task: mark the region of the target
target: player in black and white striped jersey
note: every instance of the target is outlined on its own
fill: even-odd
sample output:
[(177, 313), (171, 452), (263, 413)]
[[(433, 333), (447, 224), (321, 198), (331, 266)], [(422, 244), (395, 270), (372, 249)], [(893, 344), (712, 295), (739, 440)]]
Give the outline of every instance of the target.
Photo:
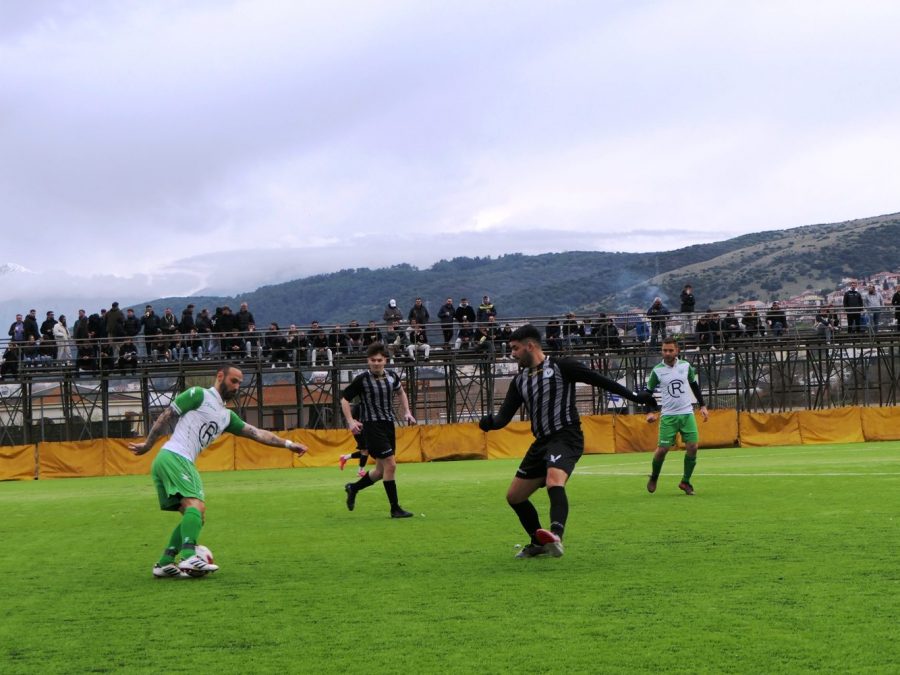
[[(395, 392), (400, 398), (403, 419), (412, 425), (417, 423), (410, 411), (408, 400), (399, 376), (395, 371), (384, 369), (388, 359), (387, 347), (380, 343), (374, 343), (367, 348), (368, 370), (355, 378), (342, 393), (341, 406), (349, 430), (355, 434), (361, 434), (368, 453), (376, 462), (375, 469), (365, 474), (355, 483), (346, 483), (345, 488), (347, 496), (346, 502), (349, 510), (354, 510), (357, 493), (383, 479), (385, 491), (389, 500), (392, 518), (407, 518), (413, 516), (399, 505), (395, 477), (396, 468), (395, 451), (395, 417), (393, 409), (393, 399)], [(354, 417), (350, 402), (355, 399), (359, 400), (359, 418)]]
[[(575, 382), (587, 383), (647, 406), (654, 400), (649, 392), (636, 393), (571, 358), (550, 358), (542, 351), (540, 331), (531, 324), (515, 329), (509, 340), (511, 354), (523, 370), (514, 378), (498, 414), (482, 417), (480, 427), (484, 432), (500, 429), (507, 425), (522, 405), (526, 407), (535, 439), (522, 461), (507, 493), (507, 499), (531, 540), (516, 557), (525, 558), (548, 554), (559, 558), (563, 553), (562, 540), (569, 510), (565, 486), (584, 450), (584, 439), (576, 406)], [(535, 491), (546, 485), (550, 504), (550, 530), (542, 528), (538, 512), (529, 498)]]

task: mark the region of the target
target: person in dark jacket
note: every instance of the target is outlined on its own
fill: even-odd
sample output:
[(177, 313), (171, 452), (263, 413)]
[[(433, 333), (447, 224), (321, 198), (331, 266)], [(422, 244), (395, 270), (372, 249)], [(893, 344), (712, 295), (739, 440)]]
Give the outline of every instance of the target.
[(780, 337), (788, 327), (785, 310), (775, 300), (766, 314), (766, 325), (775, 337)]
[(425, 337), (424, 342), (428, 343), (427, 334), (427, 325), (430, 320), (430, 315), (426, 306), (425, 306), (421, 297), (417, 297), (413, 306), (410, 310), (407, 319), (411, 322), (414, 318), (417, 324), (421, 329), (421, 331)]
[(658, 346), (662, 338), (667, 337), (666, 328), (667, 317), (670, 313), (663, 303), (660, 297), (656, 297), (647, 312), (647, 316), (650, 320), (651, 326), (651, 333), (650, 348)]
[(862, 295), (857, 290), (857, 286), (856, 282), (851, 282), (849, 290), (844, 293), (843, 302), (847, 318), (847, 333), (849, 334), (862, 332), (861, 317), (863, 309), (864, 303)]
[(460, 302), (460, 305), (456, 308), (455, 317), (456, 321), (461, 324), (464, 318), (467, 319), (468, 323), (474, 325), (476, 318), (476, 314), (474, 309), (468, 302), (467, 298), (463, 297)]
[(680, 311), (683, 313), (693, 313), (695, 310), (695, 297), (693, 293), (692, 285), (688, 284), (684, 286), (684, 287), (680, 295), (680, 300), (681, 304)]
[(453, 340), (454, 328), (454, 324), (456, 309), (454, 306), (452, 298), (447, 298), (446, 302), (438, 309), (438, 318), (441, 324), (441, 328), (443, 333), (444, 349), (449, 349), (450, 344)]

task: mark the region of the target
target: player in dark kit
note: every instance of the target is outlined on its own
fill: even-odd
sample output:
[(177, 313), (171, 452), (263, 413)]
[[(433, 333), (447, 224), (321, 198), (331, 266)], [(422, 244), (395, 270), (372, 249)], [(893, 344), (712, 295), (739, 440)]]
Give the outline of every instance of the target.
[[(509, 338), (510, 353), (522, 369), (514, 379), (498, 413), (483, 417), (478, 425), (485, 432), (505, 427), (524, 403), (535, 440), (524, 457), (507, 492), (507, 500), (532, 540), (517, 554), (516, 558), (529, 558), (547, 554), (557, 558), (563, 555), (563, 537), (569, 509), (565, 486), (584, 450), (584, 439), (575, 402), (575, 382), (587, 383), (641, 404), (650, 405), (653, 399), (649, 392), (635, 393), (614, 381), (594, 371), (572, 358), (551, 358), (542, 353), (540, 332), (534, 326), (526, 325), (515, 330)], [(529, 498), (535, 491), (546, 485), (550, 501), (550, 530), (542, 529), (537, 510)]]
[[(361, 434), (369, 455), (377, 461), (375, 469), (366, 473), (355, 483), (345, 484), (346, 503), (349, 510), (354, 510), (358, 492), (383, 479), (392, 518), (407, 518), (413, 516), (399, 505), (395, 480), (396, 465), (395, 454), (395, 417), (392, 404), (394, 392), (399, 394), (404, 419), (411, 424), (417, 424), (410, 411), (407, 397), (398, 374), (385, 368), (388, 357), (387, 348), (382, 343), (374, 343), (367, 348), (368, 370), (356, 377), (342, 393), (341, 406), (349, 430), (355, 434)], [(353, 416), (350, 401), (359, 398), (359, 420)]]

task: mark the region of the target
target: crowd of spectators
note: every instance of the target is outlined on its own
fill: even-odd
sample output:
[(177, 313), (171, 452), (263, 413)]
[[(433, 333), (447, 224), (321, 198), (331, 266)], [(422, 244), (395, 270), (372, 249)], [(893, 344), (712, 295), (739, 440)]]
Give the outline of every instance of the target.
[[(391, 359), (428, 363), (434, 350), (505, 357), (513, 325), (498, 323), (496, 306), (487, 294), (476, 308), (463, 297), (457, 306), (449, 296), (432, 317), (423, 299), (418, 296), (405, 315), (393, 298), (386, 304), (380, 323), (371, 319), (365, 327), (354, 319), (346, 325), (323, 326), (315, 320), (305, 329), (292, 324), (284, 328), (273, 322), (261, 330), (245, 301), (235, 313), (229, 306), (195, 312), (195, 305), (188, 304), (178, 317), (168, 306), (160, 316), (150, 304), (139, 317), (131, 307), (123, 311), (118, 302), (89, 315), (82, 309), (70, 327), (67, 317), (48, 310), (40, 324), (36, 310), (17, 315), (8, 330), (9, 341), (0, 366), (2, 376), (18, 374), (20, 364), (71, 366), (81, 371), (135, 373), (140, 362), (259, 359), (273, 365), (333, 366), (336, 357), (363, 356), (368, 345), (380, 341), (387, 346)], [(663, 338), (677, 331), (683, 337), (690, 337), (700, 349), (715, 349), (745, 338), (781, 337), (791, 329), (789, 313), (776, 301), (761, 315), (755, 308), (746, 309), (739, 318), (733, 310), (697, 312), (692, 286), (685, 286), (680, 296), (680, 312), (672, 314), (660, 297), (655, 297), (645, 314), (609, 315), (601, 311), (588, 318), (579, 318), (569, 311), (562, 320), (550, 317), (544, 325), (546, 350), (558, 354), (583, 345), (616, 352), (627, 343), (657, 348)], [(829, 304), (818, 308), (813, 325), (817, 334), (829, 342), (842, 328), (842, 316), (848, 333), (879, 330), (886, 307), (881, 292), (871, 285), (861, 294), (853, 283), (844, 295), (841, 311)], [(900, 290), (889, 302), (900, 327)]]

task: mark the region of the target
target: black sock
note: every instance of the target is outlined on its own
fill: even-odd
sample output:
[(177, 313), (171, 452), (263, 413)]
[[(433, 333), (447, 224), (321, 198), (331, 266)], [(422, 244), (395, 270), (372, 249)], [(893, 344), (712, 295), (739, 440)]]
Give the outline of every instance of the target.
[(354, 459), (358, 459), (362, 456), (360, 452), (359, 451), (355, 451), (349, 455), (349, 458)]
[(510, 504), (511, 508), (514, 510), (526, 532), (531, 538), (532, 543), (538, 543), (534, 537), (536, 530), (541, 528), (538, 512), (532, 503), (528, 499), (526, 501), (514, 504)]
[(360, 468), (364, 468), (366, 465), (369, 457), (368, 454), (360, 454), (359, 463)]
[(353, 485), (353, 489), (357, 492), (370, 486), (374, 484), (368, 472), (362, 477)]
[(392, 510), (398, 508), (398, 501), (396, 484), (395, 480), (384, 480), (383, 482), (384, 488), (391, 506)]
[(567, 497), (564, 486), (555, 486), (547, 489), (550, 505), (551, 531), (562, 538), (566, 523), (569, 509)]

